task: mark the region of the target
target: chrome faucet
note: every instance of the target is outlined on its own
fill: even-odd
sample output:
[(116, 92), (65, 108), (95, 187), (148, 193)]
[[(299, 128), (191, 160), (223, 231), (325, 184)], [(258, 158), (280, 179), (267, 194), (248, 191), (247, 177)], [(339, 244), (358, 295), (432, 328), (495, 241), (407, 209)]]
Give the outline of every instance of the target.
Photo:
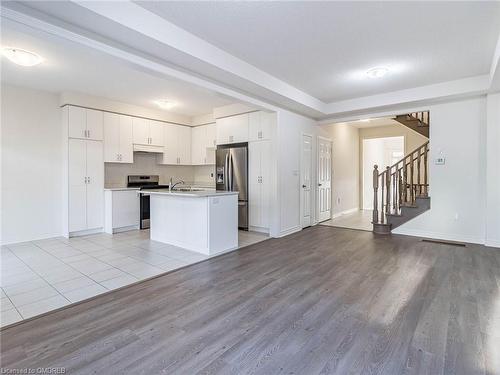
[(169, 192), (171, 192), (175, 187), (176, 186), (179, 184), (184, 184), (186, 183), (182, 180), (177, 181), (179, 182), (173, 183), (173, 177), (170, 177), (169, 186)]

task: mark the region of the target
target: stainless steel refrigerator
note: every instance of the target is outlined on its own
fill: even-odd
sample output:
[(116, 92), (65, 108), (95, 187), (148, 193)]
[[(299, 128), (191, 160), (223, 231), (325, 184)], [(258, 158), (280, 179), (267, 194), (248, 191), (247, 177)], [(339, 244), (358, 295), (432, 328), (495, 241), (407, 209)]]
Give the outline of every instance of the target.
[(216, 190), (238, 191), (238, 227), (242, 229), (248, 230), (248, 143), (240, 143), (242, 144), (222, 145), (217, 147), (216, 154)]

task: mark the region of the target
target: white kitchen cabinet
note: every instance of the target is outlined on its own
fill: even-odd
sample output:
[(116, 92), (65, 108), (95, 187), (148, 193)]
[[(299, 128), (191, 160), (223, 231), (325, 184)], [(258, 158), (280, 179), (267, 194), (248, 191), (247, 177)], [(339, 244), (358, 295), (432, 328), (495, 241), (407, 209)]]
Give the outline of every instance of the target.
[(166, 164), (191, 165), (191, 128), (187, 126), (175, 125), (168, 124), (164, 126), (164, 139), (163, 141), (164, 145), (163, 154), (159, 156), (158, 162), (162, 164)]
[(104, 113), (104, 162), (125, 163), (133, 163), (133, 118), (129, 116), (121, 115), (110, 113)]
[(103, 227), (103, 202), (104, 170), (103, 143), (99, 141), (76, 139), (69, 139), (68, 142), (68, 210), (68, 232), (76, 232), (99, 228)]
[(105, 232), (111, 234), (127, 230), (138, 229), (140, 220), (140, 201), (137, 193), (139, 189), (128, 189), (118, 190), (110, 189), (105, 191)]
[(249, 114), (242, 114), (240, 115), (232, 116), (219, 119), (216, 120), (216, 136), (217, 144), (228, 144), (246, 142), (248, 141)]
[(216, 143), (215, 136), (215, 124), (209, 124), (192, 128), (192, 152), (191, 163), (194, 165), (206, 165), (215, 164), (215, 147)]
[(68, 106), (68, 134), (69, 138), (83, 139), (102, 140), (103, 138), (103, 113), (100, 111), (78, 107), (72, 106)]
[(164, 123), (157, 121), (134, 117), (133, 120), (133, 143), (143, 145), (162, 146), (164, 145), (163, 132)]
[(271, 133), (273, 130), (276, 117), (276, 113), (271, 113), (260, 111), (256, 112), (249, 113), (249, 141), (254, 141), (269, 140), (273, 137)]
[(248, 149), (249, 159), (249, 225), (252, 230), (267, 232), (269, 231), (270, 223), (271, 186), (271, 174), (272, 145), (271, 141), (261, 141), (259, 142), (251, 142)]

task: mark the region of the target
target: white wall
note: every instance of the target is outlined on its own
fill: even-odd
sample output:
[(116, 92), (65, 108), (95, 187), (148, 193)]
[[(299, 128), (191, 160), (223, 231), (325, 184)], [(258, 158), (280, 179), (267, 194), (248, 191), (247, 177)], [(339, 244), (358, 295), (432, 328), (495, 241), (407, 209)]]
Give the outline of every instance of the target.
[[(271, 230), (271, 235), (276, 236), (281, 236), (301, 229), (300, 196), (301, 192), (300, 185), (300, 172), (301, 142), (302, 134), (309, 134), (313, 136), (313, 155), (316, 155), (316, 136), (319, 129), (316, 125), (316, 121), (310, 119), (285, 110), (279, 110), (277, 116), (277, 125), (278, 141), (276, 157), (277, 161), (277, 170), (278, 178), (276, 199), (272, 200), (279, 205), (273, 209), (274, 215), (273, 224)], [(316, 176), (316, 158), (313, 156), (313, 173), (312, 180), (315, 186)], [(313, 213), (312, 217), (315, 218), (315, 192), (313, 188), (313, 195), (312, 202)]]
[(62, 223), (62, 147), (59, 96), (45, 92), (21, 88), (2, 84), (1, 111), (1, 153), (2, 161), (1, 210), (2, 221), (1, 234), (1, 243), (3, 244), (57, 236), (61, 235)]
[[(485, 96), (471, 99), (435, 105), (429, 107), (431, 117), (430, 136), (430, 154), (429, 177), (431, 204), (431, 209), (418, 217), (396, 229), (395, 233), (423, 236), (444, 239), (480, 243), (485, 242), (486, 146), (486, 101)], [(435, 165), (433, 161), (441, 153), (446, 157), (446, 165)]]
[(333, 144), (332, 151), (332, 216), (338, 216), (343, 213), (359, 208), (359, 133), (358, 128), (344, 123), (320, 126), (326, 137), (332, 139)]
[(487, 199), (486, 210), (486, 245), (500, 247), (500, 93), (492, 95), (488, 95), (487, 100), (487, 147), (486, 176), (487, 188), (486, 195)]

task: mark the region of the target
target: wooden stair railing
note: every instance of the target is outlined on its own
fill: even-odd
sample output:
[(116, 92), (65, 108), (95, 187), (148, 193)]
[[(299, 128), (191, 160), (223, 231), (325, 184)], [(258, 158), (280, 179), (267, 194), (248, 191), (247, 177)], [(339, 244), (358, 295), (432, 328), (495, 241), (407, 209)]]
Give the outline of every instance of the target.
[(388, 220), (390, 216), (401, 216), (403, 207), (415, 207), (416, 199), (428, 198), (428, 162), (429, 142), (426, 143), (404, 156), (400, 161), (380, 172), (377, 165), (374, 166), (373, 175), (374, 203), (373, 201), (373, 217), (372, 221), (375, 233), (389, 233), (391, 229), (391, 224)]

